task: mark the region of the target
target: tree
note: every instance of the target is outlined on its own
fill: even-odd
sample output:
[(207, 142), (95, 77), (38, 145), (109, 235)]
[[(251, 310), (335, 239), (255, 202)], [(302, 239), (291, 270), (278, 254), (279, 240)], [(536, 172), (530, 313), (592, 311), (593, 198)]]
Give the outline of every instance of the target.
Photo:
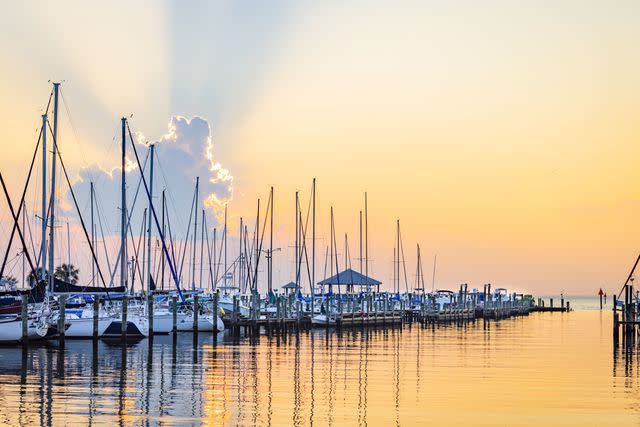
[(79, 276), (79, 270), (72, 264), (68, 264), (64, 263), (56, 267), (54, 275), (55, 278), (59, 279), (71, 284), (77, 284)]
[(16, 288), (18, 281), (15, 277), (11, 276), (4, 276), (0, 278), (0, 285), (2, 285), (9, 289), (13, 290)]
[[(34, 287), (37, 282), (41, 280), (42, 276), (42, 267), (35, 268), (37, 269), (31, 271), (26, 278), (31, 287)], [(45, 275), (45, 281), (48, 277), (50, 273), (46, 270), (44, 271)]]

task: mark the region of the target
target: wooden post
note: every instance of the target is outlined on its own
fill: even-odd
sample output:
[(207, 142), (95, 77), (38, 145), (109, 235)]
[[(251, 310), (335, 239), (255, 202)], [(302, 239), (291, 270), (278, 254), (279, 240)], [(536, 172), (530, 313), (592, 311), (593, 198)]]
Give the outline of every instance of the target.
[(614, 339), (618, 339), (619, 329), (619, 316), (617, 310), (617, 297), (615, 294), (613, 297), (613, 331)]
[(569, 312), (570, 310), (570, 302), (568, 301), (566, 301), (566, 311)]
[(154, 332), (153, 331), (153, 313), (154, 309), (153, 304), (154, 303), (152, 290), (148, 294), (147, 302), (148, 308), (148, 326), (149, 336), (152, 336)]
[(198, 320), (199, 312), (198, 295), (194, 295), (193, 308), (193, 330), (196, 335), (198, 332)]
[(126, 339), (127, 333), (127, 319), (128, 301), (128, 297), (127, 295), (123, 295), (122, 300), (122, 304), (121, 325), (121, 335), (122, 339)]
[(100, 296), (98, 295), (94, 295), (93, 308), (93, 338), (96, 339), (98, 338), (98, 334), (99, 332), (98, 328), (99, 324), (99, 312)]
[(59, 310), (58, 325), (58, 329), (59, 339), (63, 341), (65, 337), (66, 309), (66, 303), (67, 295), (59, 295)]
[(24, 294), (21, 297), (21, 312), (22, 334), (22, 338), (24, 344), (28, 341), (28, 295)]
[(551, 298), (550, 301), (550, 308), (553, 308), (553, 298)]
[(172, 332), (175, 334), (177, 331), (177, 313), (178, 309), (177, 302), (177, 298), (176, 296), (172, 296), (171, 301), (172, 299)]
[(214, 320), (217, 330), (217, 321), (219, 314), (219, 307), (218, 309), (219, 303), (219, 290), (216, 290), (216, 291), (213, 296), (213, 304)]

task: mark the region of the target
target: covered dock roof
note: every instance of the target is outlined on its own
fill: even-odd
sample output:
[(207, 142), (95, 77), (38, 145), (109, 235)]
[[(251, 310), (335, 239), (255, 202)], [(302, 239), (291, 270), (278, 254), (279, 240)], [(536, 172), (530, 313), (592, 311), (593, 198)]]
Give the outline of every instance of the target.
[(350, 268), (317, 283), (320, 285), (343, 286), (355, 286), (368, 287), (381, 285), (381, 282), (370, 277), (364, 275)]

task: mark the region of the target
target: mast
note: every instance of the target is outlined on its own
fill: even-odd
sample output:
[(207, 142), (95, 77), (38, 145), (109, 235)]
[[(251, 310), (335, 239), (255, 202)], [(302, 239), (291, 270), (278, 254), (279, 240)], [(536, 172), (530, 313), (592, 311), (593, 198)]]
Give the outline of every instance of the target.
[(359, 215), (359, 271), (361, 275), (363, 272), (363, 256), (362, 258), (363, 252), (362, 254), (363, 246), (362, 248), (363, 243), (363, 239), (362, 220), (363, 222), (362, 214), (363, 216), (362, 210), (360, 210)]
[[(259, 234), (260, 226), (259, 228), (260, 220), (260, 199), (258, 199), (257, 204), (256, 228), (255, 245), (255, 257), (256, 255), (255, 264), (255, 273), (253, 279), (254, 284), (255, 282), (255, 290), (257, 290), (257, 286), (258, 284), (257, 280), (258, 268), (258, 262), (260, 254), (259, 241)], [(253, 294), (254, 289), (252, 289)]]
[(122, 136), (121, 159), (121, 234), (120, 238), (121, 242), (120, 253), (121, 251), (120, 264), (120, 277), (121, 281), (120, 285), (126, 289), (127, 275), (126, 230), (127, 232), (127, 217), (126, 194), (126, 177), (125, 173), (126, 151), (126, 117), (121, 117)]
[[(25, 254), (23, 254), (22, 259), (22, 287), (23, 289), (27, 289), (26, 283), (25, 258)], [(22, 230), (26, 230), (25, 226), (26, 220), (26, 203), (23, 199), (22, 212)]]
[(218, 271), (217, 266), (218, 263), (216, 258), (217, 254), (217, 228), (214, 227), (213, 234), (213, 246), (214, 252), (213, 256), (214, 278), (213, 289), (217, 289), (217, 275)]
[(148, 218), (147, 249), (147, 269), (146, 286), (149, 297), (151, 296), (152, 288), (151, 281), (152, 281), (151, 258), (152, 227), (153, 201), (152, 203), (153, 193), (154, 169), (154, 162), (155, 144), (150, 145), (150, 176), (149, 181), (148, 206)]
[(298, 248), (299, 226), (300, 228), (299, 221), (299, 193), (300, 192), (296, 191), (295, 196), (295, 211), (296, 209), (295, 218), (296, 216), (295, 225), (296, 230), (295, 233), (295, 280), (296, 286), (298, 286), (299, 268), (299, 253)]
[(227, 285), (226, 280), (227, 282), (227, 244), (227, 205), (225, 205), (224, 222), (224, 229), (223, 233), (224, 243), (224, 260), (223, 281), (224, 279), (223, 285), (225, 286)]
[(368, 209), (367, 196), (367, 192), (365, 192), (365, 276), (368, 277), (368, 264), (369, 260), (368, 253)]
[(244, 268), (243, 267), (243, 257), (244, 259), (243, 250), (243, 217), (240, 217), (239, 241), (239, 271), (238, 280), (239, 278), (238, 286), (240, 289), (244, 289), (243, 284), (244, 284), (243, 275)]
[[(165, 203), (165, 189), (163, 189), (162, 194), (162, 236), (166, 236), (165, 225), (165, 208), (166, 210)], [(164, 256), (162, 256), (161, 259), (161, 289), (164, 290), (165, 276), (165, 266), (166, 260)]]
[(50, 275), (49, 276), (49, 282), (51, 291), (53, 291), (54, 254), (54, 219), (55, 215), (56, 177), (56, 162), (57, 148), (58, 107), (59, 83), (54, 83), (54, 112), (53, 135), (52, 160), (51, 185), (49, 223), (49, 252), (48, 257)]
[(331, 219), (330, 226), (330, 256), (329, 260), (330, 266), (330, 274), (329, 278), (333, 276), (333, 271), (334, 249), (334, 240), (333, 242), (334, 236), (334, 223), (333, 208), (331, 205), (330, 212), (330, 221)]
[(268, 290), (270, 294), (272, 292), (273, 266), (273, 259), (272, 261), (273, 253), (273, 229), (274, 207), (274, 190), (272, 185), (270, 194), (271, 200), (270, 223), (270, 246), (269, 250), (268, 271)]
[[(91, 236), (91, 244), (94, 249), (95, 247), (95, 239), (96, 237), (94, 221), (94, 185), (92, 180), (90, 183), (90, 215), (92, 235)], [(92, 278), (91, 283), (93, 284), (95, 280), (95, 261), (92, 256)]]
[(434, 290), (435, 286), (436, 265), (437, 259), (437, 254), (435, 254), (434, 257), (434, 261), (432, 279), (432, 291)]
[[(46, 126), (47, 122), (47, 115), (43, 113), (42, 118), (42, 212), (41, 210), (42, 228), (41, 246), (40, 255), (40, 266), (41, 280), (43, 281), (47, 279), (45, 271), (46, 269), (46, 228), (47, 222), (46, 199), (46, 177), (47, 155), (46, 140), (47, 130)], [(34, 275), (38, 274), (34, 271)], [(50, 291), (49, 285), (47, 288)]]
[(396, 250), (397, 258), (397, 262), (395, 267), (397, 271), (396, 277), (397, 285), (396, 292), (399, 293), (400, 285), (400, 230), (399, 219), (397, 219), (396, 235), (397, 243), (397, 252)]
[(67, 241), (68, 257), (68, 263), (69, 267), (71, 265), (70, 246), (70, 232), (69, 221), (67, 219), (67, 237), (68, 243)]
[(196, 288), (195, 285), (195, 274), (196, 252), (197, 226), (198, 210), (199, 177), (197, 177), (196, 180), (195, 198), (194, 219), (194, 224), (192, 256), (192, 289), (194, 292)]
[(203, 289), (205, 288), (204, 287), (202, 283), (203, 269), (203, 256), (205, 236), (205, 209), (202, 209), (202, 213), (201, 234), (200, 257), (200, 267), (199, 282), (199, 286)]
[(316, 178), (313, 178), (312, 193), (313, 193), (312, 210), (312, 272), (311, 295), (311, 314), (313, 317), (314, 301), (315, 274), (315, 263), (316, 233)]

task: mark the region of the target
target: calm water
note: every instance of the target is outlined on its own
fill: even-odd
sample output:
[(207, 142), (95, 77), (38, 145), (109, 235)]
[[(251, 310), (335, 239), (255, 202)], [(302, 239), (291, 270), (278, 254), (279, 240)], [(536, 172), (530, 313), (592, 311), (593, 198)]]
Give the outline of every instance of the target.
[(192, 334), (155, 338), (127, 346), (86, 341), (68, 341), (63, 349), (51, 344), (24, 350), (20, 347), (0, 347), (0, 424), (135, 424), (187, 425), (200, 423), (244, 425), (424, 425), (428, 423), (490, 425), (593, 425), (636, 424), (640, 422), (640, 364), (634, 352), (614, 351), (611, 336), (611, 315), (609, 311), (577, 310), (569, 314), (543, 313), (497, 322), (477, 322), (468, 326), (408, 327), (401, 329), (334, 333), (316, 331), (282, 339), (262, 337), (255, 343), (245, 340), (235, 343), (225, 336), (202, 335), (194, 342)]

